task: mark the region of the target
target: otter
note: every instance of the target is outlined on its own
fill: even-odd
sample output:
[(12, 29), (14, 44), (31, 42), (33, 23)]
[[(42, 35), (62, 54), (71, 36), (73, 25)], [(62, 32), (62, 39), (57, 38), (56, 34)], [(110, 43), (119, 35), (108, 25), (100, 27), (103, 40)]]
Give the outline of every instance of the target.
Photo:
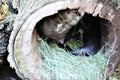
[[(89, 14), (85, 14), (83, 18), (82, 18), (78, 24), (78, 27), (83, 30), (83, 46), (78, 49), (70, 51), (73, 55), (84, 55), (88, 56), (93, 55), (98, 52), (99, 48), (100, 50), (101, 38), (101, 30), (99, 24), (99, 18), (97, 17), (93, 17), (93, 16)], [(79, 35), (78, 37), (80, 37)]]
[[(59, 13), (52, 15), (54, 16), (50, 16), (46, 17), (39, 22), (38, 21), (37, 27), (37, 31), (40, 36), (43, 36), (50, 40), (53, 40), (58, 43), (63, 44), (64, 44), (65, 39), (66, 35), (68, 32), (72, 27), (72, 26), (76, 25), (79, 21), (81, 17), (81, 15), (79, 14), (77, 9), (69, 10), (68, 8), (67, 10), (63, 10), (58, 12)], [(39, 33), (40, 32), (42, 33)]]

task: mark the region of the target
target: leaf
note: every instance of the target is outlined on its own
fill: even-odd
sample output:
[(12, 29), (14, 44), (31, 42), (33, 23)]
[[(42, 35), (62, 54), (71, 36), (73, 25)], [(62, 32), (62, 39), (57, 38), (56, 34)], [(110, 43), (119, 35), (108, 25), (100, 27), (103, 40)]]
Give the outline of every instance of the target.
[(4, 18), (5, 16), (5, 14), (0, 14), (0, 20)]
[(5, 16), (8, 12), (8, 8), (7, 4), (2, 3), (1, 9), (3, 14), (5, 14)]

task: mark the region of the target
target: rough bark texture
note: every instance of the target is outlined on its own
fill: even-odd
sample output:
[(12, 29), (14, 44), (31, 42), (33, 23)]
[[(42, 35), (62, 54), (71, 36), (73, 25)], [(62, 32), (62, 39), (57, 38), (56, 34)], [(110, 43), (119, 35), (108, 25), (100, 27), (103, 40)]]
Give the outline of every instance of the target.
[[(0, 64), (3, 62), (4, 58), (2, 57), (6, 56), (7, 52), (7, 48), (10, 34), (12, 30), (13, 25), (12, 27), (12, 25), (14, 20), (16, 16), (13, 11), (13, 9), (11, 5), (12, 5), (10, 1), (0, 1), (0, 18), (1, 16), (0, 21)], [(7, 6), (9, 6), (9, 8), (5, 7), (4, 3), (6, 3), (6, 7)], [(8, 2), (10, 4), (7, 5)]]
[[(8, 49), (9, 51), (9, 55), (8, 60), (10, 63), (11, 67), (14, 67), (17, 73), (22, 79), (24, 78), (28, 78), (32, 80), (40, 80), (41, 78), (39, 71), (36, 69), (42, 67), (42, 63), (40, 59), (40, 54), (38, 54), (37, 49), (36, 51), (38, 45), (37, 44), (37, 35), (34, 29), (37, 22), (41, 20), (43, 18), (47, 16), (49, 16), (58, 12), (58, 10), (60, 10), (68, 8), (70, 9), (79, 8), (78, 12), (82, 14), (87, 13), (89, 13), (95, 16), (99, 14), (99, 17), (109, 20), (111, 25), (110, 24), (110, 28), (108, 28), (108, 32), (107, 41), (110, 46), (106, 49), (106, 55), (107, 53), (109, 57), (110, 55), (110, 59), (107, 70), (107, 74), (106, 76), (108, 77), (113, 74), (114, 71), (117, 67), (120, 61), (120, 35), (120, 22), (119, 24), (120, 18), (120, 14), (119, 7), (120, 5), (118, 1), (114, 2), (106, 0), (97, 0), (99, 1), (93, 0), (33, 0), (14, 0), (13, 3), (15, 8), (18, 8), (18, 16), (15, 21), (13, 26), (14, 26), (13, 30), (10, 37)], [(110, 30), (112, 30), (114, 34), (111, 34)], [(114, 64), (114, 68), (113, 66)]]

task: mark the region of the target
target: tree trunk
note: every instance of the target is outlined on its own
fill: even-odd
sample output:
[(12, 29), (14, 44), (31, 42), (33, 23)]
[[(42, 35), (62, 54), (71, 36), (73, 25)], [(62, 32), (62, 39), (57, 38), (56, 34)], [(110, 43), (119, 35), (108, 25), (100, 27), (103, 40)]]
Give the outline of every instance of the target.
[(36, 24), (44, 18), (48, 16), (50, 16), (56, 13), (58, 13), (59, 10), (63, 10), (68, 8), (71, 9), (78, 9), (78, 12), (82, 15), (86, 13), (91, 14), (93, 15), (91, 16), (97, 16), (97, 15), (101, 18), (108, 20), (110, 22), (105, 23), (101, 21), (101, 25), (103, 29), (105, 25), (108, 33), (105, 36), (106, 31), (103, 31), (102, 36), (103, 34), (102, 39), (106, 40), (106, 42), (110, 45), (106, 45), (105, 48), (105, 54), (107, 54), (110, 58), (109, 64), (108, 64), (107, 68), (107, 72), (106, 74), (107, 78), (112, 75), (116, 68), (117, 68), (120, 61), (120, 35), (120, 22), (119, 24), (120, 18), (120, 2), (116, 2), (119, 0), (114, 1), (114, 2), (107, 0), (97, 0), (99, 1), (93, 0), (13, 0), (13, 6), (18, 9), (18, 14), (16, 19), (14, 22), (13, 26), (14, 26), (10, 37), (8, 49), (9, 53), (8, 60), (10, 64), (11, 67), (15, 68), (16, 72), (20, 78), (24, 79), (27, 78), (31, 80), (42, 80), (42, 76), (41, 76), (39, 71), (38, 68), (41, 68), (42, 64), (41, 57), (40, 53), (39, 55), (37, 50), (38, 46), (38, 40), (37, 42), (38, 35), (35, 29)]

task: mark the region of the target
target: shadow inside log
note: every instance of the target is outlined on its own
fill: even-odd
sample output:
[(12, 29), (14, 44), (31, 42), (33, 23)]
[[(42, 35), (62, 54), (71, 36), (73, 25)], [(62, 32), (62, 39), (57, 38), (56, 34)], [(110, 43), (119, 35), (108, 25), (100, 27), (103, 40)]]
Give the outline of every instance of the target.
[[(44, 18), (36, 24), (36, 30), (39, 36), (48, 42), (48, 44), (54, 43), (58, 44), (59, 47), (63, 48), (67, 51), (72, 51), (72, 50), (68, 45), (67, 47), (66, 42), (70, 40), (72, 38), (77, 39), (75, 40), (80, 40), (83, 44), (78, 50), (83, 47), (85, 46), (86, 51), (91, 48), (91, 45), (94, 45), (95, 49), (93, 51), (94, 53), (92, 55), (97, 53), (98, 51), (102, 51), (102, 53), (105, 53), (105, 50), (107, 50), (114, 40), (115, 38), (115, 33), (112, 24), (107, 20), (103, 19), (98, 16), (96, 16), (96, 17), (86, 13), (84, 16), (78, 15), (81, 17), (79, 21), (78, 22), (77, 20), (75, 25), (72, 25), (68, 22), (66, 22), (70, 19), (67, 19), (69, 14), (67, 12), (67, 15), (63, 13), (69, 10), (68, 9), (66, 10), (62, 10), (55, 14)], [(57, 28), (61, 28), (57, 26), (60, 25), (59, 24), (63, 26), (61, 26), (62, 28), (60, 29)], [(90, 47), (86, 48), (86, 46), (89, 46), (90, 44)], [(65, 27), (68, 26), (69, 26), (69, 28)], [(57, 29), (59, 30), (57, 31), (56, 31)], [(61, 31), (64, 30), (63, 32)], [(61, 13), (62, 11), (62, 15)], [(78, 12), (77, 14), (79, 14)], [(76, 17), (75, 15), (74, 17)], [(104, 50), (103, 48), (104, 46)]]

